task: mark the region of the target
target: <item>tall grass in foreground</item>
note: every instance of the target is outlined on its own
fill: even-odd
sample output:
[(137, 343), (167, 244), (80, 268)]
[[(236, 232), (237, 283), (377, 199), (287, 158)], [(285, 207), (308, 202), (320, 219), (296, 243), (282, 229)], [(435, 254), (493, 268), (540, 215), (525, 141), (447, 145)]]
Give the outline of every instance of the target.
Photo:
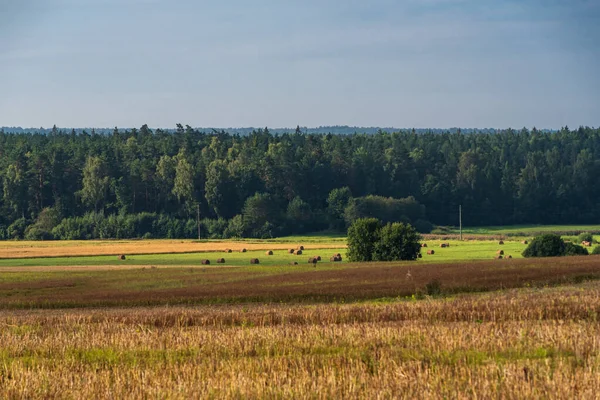
[(480, 295), (465, 295), (450, 299), (341, 305), (255, 305), (76, 310), (0, 311), (0, 398), (361, 398), (595, 398), (600, 388), (600, 283), (558, 288), (519, 290)]

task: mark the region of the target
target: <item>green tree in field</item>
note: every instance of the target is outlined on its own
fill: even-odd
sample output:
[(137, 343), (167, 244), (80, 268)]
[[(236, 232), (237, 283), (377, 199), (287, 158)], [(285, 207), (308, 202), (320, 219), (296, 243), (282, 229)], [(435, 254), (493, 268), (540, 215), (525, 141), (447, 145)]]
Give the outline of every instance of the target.
[(109, 183), (109, 179), (105, 172), (105, 168), (101, 159), (95, 156), (89, 156), (86, 161), (83, 172), (82, 188), (79, 193), (83, 203), (93, 208), (96, 213), (98, 212), (100, 206), (105, 198)]
[(565, 243), (559, 235), (553, 234), (545, 234), (534, 239), (528, 246), (522, 254), (525, 258), (534, 257), (552, 257), (576, 255), (585, 255), (589, 254), (586, 248), (570, 243)]
[(375, 218), (361, 218), (354, 221), (348, 230), (347, 238), (348, 250), (347, 254), (350, 261), (359, 262), (364, 262), (373, 261), (376, 245), (380, 238), (381, 222)]
[(411, 225), (402, 223), (389, 223), (382, 227), (379, 234), (379, 239), (375, 245), (373, 259), (377, 261), (389, 261), (412, 260), (416, 260), (421, 249), (420, 236), (417, 232)]

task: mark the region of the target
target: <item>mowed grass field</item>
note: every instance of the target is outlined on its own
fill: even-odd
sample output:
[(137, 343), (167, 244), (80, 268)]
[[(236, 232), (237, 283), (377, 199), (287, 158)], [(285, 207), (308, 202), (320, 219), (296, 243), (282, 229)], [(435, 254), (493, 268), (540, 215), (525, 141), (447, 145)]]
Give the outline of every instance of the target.
[[(348, 263), (344, 237), (290, 237), (268, 241), (141, 241), (0, 243), (4, 258), (0, 260), (0, 398), (460, 398), (597, 398), (600, 382), (600, 256), (522, 260), (522, 237), (499, 244), (497, 240), (424, 240), (423, 259), (414, 262)], [(306, 249), (300, 257), (285, 250), (302, 244)], [(328, 263), (330, 255), (340, 252), (344, 257), (343, 263)], [(497, 250), (502, 250), (514, 259), (494, 260)], [(248, 248), (248, 252), (223, 253), (224, 248)], [(307, 258), (318, 255), (324, 260), (314, 267)], [(250, 265), (250, 258), (260, 258), (260, 265)], [(201, 259), (211, 259), (211, 266), (201, 265)], [(220, 257), (227, 259), (224, 265), (214, 263)], [(126, 254), (126, 260), (119, 260), (115, 254)]]
[[(34, 247), (36, 242), (26, 242), (25, 249), (18, 247), (11, 252), (11, 248), (18, 242), (0, 242), (0, 268), (5, 267), (48, 266), (158, 266), (179, 265), (193, 266), (200, 265), (202, 260), (208, 259), (213, 266), (218, 258), (226, 258), (225, 266), (242, 266), (249, 265), (252, 258), (258, 258), (262, 265), (281, 266), (294, 262), (301, 264), (308, 263), (308, 259), (313, 256), (322, 256), (322, 264), (328, 263), (332, 254), (341, 253), (346, 263), (346, 248), (345, 241), (324, 238), (318, 242), (312, 242), (298, 238), (294, 238), (287, 242), (256, 241), (248, 242), (200, 242), (186, 241), (179, 243), (168, 241), (153, 241), (101, 242), (89, 244), (85, 242), (42, 242), (39, 248)], [(440, 262), (493, 259), (499, 249), (505, 252), (505, 256), (510, 255), (514, 258), (522, 258), (521, 253), (527, 247), (521, 243), (521, 239), (505, 240), (503, 246), (494, 240), (441, 240), (422, 240), (428, 247), (422, 249), (423, 258), (417, 262)], [(298, 247), (301, 243), (305, 248), (302, 255), (289, 254), (287, 250)], [(440, 243), (448, 243), (450, 247), (440, 249)], [(119, 260), (117, 255), (126, 255), (126, 260)], [(269, 249), (275, 253), (271, 256), (265, 255)], [(233, 253), (225, 253), (224, 249), (232, 249)], [(435, 254), (428, 255), (427, 250), (433, 250)], [(239, 252), (243, 248), (248, 249), (246, 253)], [(73, 249), (73, 254), (68, 254), (69, 249)]]

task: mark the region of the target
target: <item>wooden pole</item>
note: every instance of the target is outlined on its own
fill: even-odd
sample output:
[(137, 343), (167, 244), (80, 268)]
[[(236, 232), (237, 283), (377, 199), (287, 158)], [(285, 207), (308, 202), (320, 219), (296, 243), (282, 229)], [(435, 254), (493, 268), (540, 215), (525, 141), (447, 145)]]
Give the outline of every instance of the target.
[(459, 205), (459, 223), (460, 229), (459, 227), (460, 233), (460, 241), (464, 240), (463, 239), (462, 230), (462, 205)]

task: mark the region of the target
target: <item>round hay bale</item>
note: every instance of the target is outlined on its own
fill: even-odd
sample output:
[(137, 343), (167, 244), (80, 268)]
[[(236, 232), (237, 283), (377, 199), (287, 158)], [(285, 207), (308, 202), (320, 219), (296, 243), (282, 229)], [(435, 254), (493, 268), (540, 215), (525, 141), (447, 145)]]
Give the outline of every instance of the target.
[(288, 252), (290, 254), (294, 254), (295, 250), (296, 249), (289, 249)]
[(499, 250), (495, 253), (498, 255), (504, 255), (504, 251), (503, 250)]
[(445, 243), (441, 243), (440, 246), (440, 248), (445, 248), (446, 246), (446, 244)]
[(429, 255), (434, 255), (435, 253), (435, 251), (433, 250), (428, 250), (427, 253)]
[(296, 255), (301, 255), (303, 254), (302, 250), (297, 250), (293, 253)]
[(316, 256), (315, 259), (316, 257), (317, 261), (321, 261), (322, 260), (321, 256)]
[(317, 263), (317, 259), (315, 257), (311, 257), (308, 259), (308, 263), (315, 264)]
[(304, 250), (304, 246), (300, 245), (301, 246), (298, 246), (296, 250), (302, 250), (300, 251)]
[(204, 260), (201, 260), (201, 264), (204, 265), (210, 265), (210, 260), (206, 259), (202, 259)]
[(527, 245), (528, 245), (528, 242), (529, 241), (525, 240), (521, 242), (522, 244)]
[(255, 258), (254, 258), (250, 260), (250, 264), (259, 264), (259, 259)]
[(270, 250), (265, 253), (267, 256), (272, 256), (273, 255), (273, 251)]
[(424, 243), (420, 246), (423, 248), (427, 248), (428, 247), (427, 243)]
[(126, 260), (126, 256), (124, 255), (119, 255), (118, 258), (120, 260)]
[(336, 253), (335, 256), (339, 258), (343, 257), (342, 256), (341, 253)]
[(497, 259), (503, 259), (503, 256), (502, 255), (498, 255), (494, 258)]
[(504, 241), (500, 240), (498, 244), (500, 245), (504, 245)]
[(225, 249), (224, 252), (228, 253), (232, 253), (232, 250), (230, 249)]
[(298, 265), (298, 262), (291, 262), (288, 264), (293, 265)]
[(508, 259), (512, 259), (513, 258), (512, 255), (508, 255), (506, 258)]
[(240, 251), (240, 253), (246, 253), (247, 251), (247, 249), (246, 248), (242, 248)]
[(421, 253), (418, 253), (417, 258), (422, 258), (423, 257)]
[(223, 264), (225, 263), (225, 259), (224, 258), (220, 258), (215, 261), (219, 264)]

